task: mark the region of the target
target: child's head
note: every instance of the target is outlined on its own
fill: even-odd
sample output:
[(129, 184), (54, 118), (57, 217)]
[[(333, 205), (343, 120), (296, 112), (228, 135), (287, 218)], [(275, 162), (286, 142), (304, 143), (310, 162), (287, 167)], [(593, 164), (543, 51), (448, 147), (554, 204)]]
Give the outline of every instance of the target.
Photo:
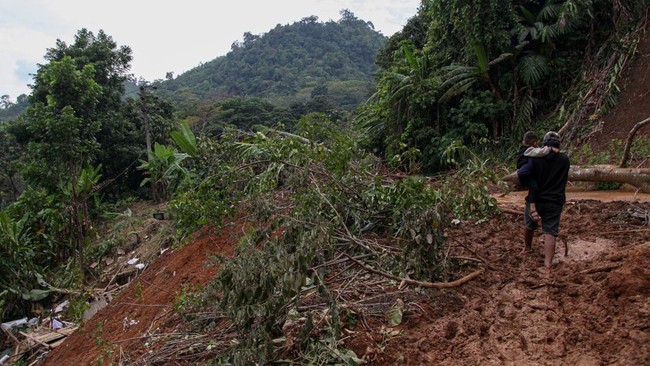
[(531, 146), (536, 147), (537, 145), (538, 137), (534, 131), (529, 131), (525, 133), (523, 138), (523, 142), (522, 142), (524, 146)]

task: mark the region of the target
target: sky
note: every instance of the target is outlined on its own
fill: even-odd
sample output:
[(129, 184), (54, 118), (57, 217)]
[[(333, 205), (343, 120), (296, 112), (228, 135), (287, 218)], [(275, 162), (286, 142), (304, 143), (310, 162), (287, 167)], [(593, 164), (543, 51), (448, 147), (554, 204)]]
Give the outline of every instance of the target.
[(175, 76), (227, 53), (233, 42), (242, 40), (244, 32), (260, 35), (269, 31), (278, 24), (287, 25), (314, 14), (322, 22), (339, 19), (341, 9), (349, 9), (357, 18), (372, 22), (376, 30), (387, 36), (399, 31), (417, 11), (421, 0), (230, 0), (226, 1), (190, 0), (0, 0), (0, 95), (8, 94), (13, 102), (21, 94), (30, 94), (29, 84), (33, 80), (29, 74), (35, 72), (38, 64), (46, 63), (43, 57), (47, 49), (54, 47), (58, 38), (70, 45), (79, 29), (86, 28), (96, 34), (101, 29), (120, 46), (125, 45), (131, 47), (133, 59), (130, 72), (136, 77), (148, 80), (164, 79), (167, 72), (173, 72)]

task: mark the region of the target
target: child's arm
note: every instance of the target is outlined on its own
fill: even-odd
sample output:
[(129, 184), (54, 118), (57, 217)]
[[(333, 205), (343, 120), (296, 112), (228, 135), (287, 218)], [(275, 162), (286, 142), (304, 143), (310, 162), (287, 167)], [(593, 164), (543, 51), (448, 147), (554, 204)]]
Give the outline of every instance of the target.
[(542, 157), (548, 155), (552, 150), (553, 149), (549, 146), (545, 146), (541, 148), (531, 147), (529, 148), (524, 152), (524, 156), (529, 157)]

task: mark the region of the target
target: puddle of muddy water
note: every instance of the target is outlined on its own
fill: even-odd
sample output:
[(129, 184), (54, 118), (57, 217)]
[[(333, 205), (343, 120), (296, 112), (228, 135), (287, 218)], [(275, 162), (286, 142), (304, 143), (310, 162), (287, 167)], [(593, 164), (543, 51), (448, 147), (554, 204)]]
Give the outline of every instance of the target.
[[(579, 239), (568, 242), (568, 255), (564, 257), (563, 253), (555, 256), (558, 262), (573, 262), (589, 260), (594, 258), (604, 253), (611, 252), (614, 247), (614, 242), (611, 240), (603, 238), (596, 238), (595, 241), (590, 241)], [(559, 244), (558, 248), (564, 250), (563, 245)]]
[[(568, 202), (582, 200), (595, 200), (603, 202), (612, 202), (617, 201), (645, 203), (646, 202), (650, 202), (650, 194), (646, 193), (623, 191), (587, 191), (581, 192), (567, 191), (566, 196)], [(499, 204), (509, 204), (518, 205), (523, 207), (527, 192), (521, 191), (514, 192), (511, 192), (505, 195), (501, 194), (495, 194), (494, 196)]]

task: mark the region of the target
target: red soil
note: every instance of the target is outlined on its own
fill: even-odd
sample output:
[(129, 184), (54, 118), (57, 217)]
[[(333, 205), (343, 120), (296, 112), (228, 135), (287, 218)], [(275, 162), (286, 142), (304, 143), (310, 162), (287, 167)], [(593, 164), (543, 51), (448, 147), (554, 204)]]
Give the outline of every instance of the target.
[[(602, 118), (603, 122), (601, 130), (591, 136), (587, 143), (591, 145), (594, 151), (608, 151), (611, 139), (619, 139), (624, 143), (630, 130), (639, 122), (650, 117), (650, 38), (646, 34), (638, 45), (638, 53), (628, 73), (618, 85), (621, 90), (617, 107), (607, 115)], [(650, 136), (650, 125), (647, 125), (637, 132), (637, 136), (643, 135)]]
[(48, 355), (43, 365), (94, 365), (103, 360), (108, 365), (109, 356), (108, 352), (113, 351), (114, 358), (118, 359), (120, 354), (127, 354), (134, 358), (143, 352), (146, 339), (142, 337), (146, 332), (156, 328), (174, 315), (173, 307), (177, 296), (184, 287), (191, 285), (204, 285), (214, 278), (219, 266), (210, 263), (213, 256), (231, 256), (236, 242), (233, 238), (238, 234), (240, 227), (234, 226), (227, 226), (217, 234), (212, 230), (203, 230), (192, 243), (179, 249), (166, 251), (146, 269), (143, 274), (137, 277), (105, 308), (98, 313), (60, 346)]

